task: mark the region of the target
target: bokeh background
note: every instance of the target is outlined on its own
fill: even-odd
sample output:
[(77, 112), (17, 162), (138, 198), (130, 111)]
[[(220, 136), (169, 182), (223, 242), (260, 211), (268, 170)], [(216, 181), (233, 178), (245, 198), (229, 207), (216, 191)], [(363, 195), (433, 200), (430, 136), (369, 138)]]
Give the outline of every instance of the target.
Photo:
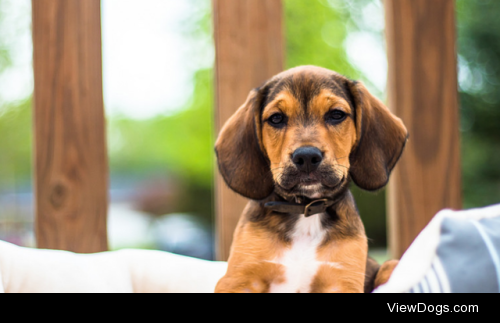
[[(110, 248), (153, 248), (208, 259), (214, 259), (214, 175), (213, 76), (214, 54), (210, 0), (102, 0), (104, 98), (108, 125), (108, 146), (110, 161), (110, 208), (108, 225)], [(458, 58), (464, 209), (500, 203), (500, 2), (491, 0), (457, 0)], [(31, 30), (31, 0), (0, 0), (0, 239), (24, 246), (34, 246), (32, 176), (32, 130), (31, 109), (33, 86)], [(382, 99), (386, 100), (387, 62), (385, 48), (383, 3), (379, 0), (283, 0), (285, 8), (286, 52), (286, 67), (309, 64), (330, 68), (353, 79), (362, 80), (372, 92)], [(374, 252), (386, 249), (385, 191), (369, 193), (352, 187)]]

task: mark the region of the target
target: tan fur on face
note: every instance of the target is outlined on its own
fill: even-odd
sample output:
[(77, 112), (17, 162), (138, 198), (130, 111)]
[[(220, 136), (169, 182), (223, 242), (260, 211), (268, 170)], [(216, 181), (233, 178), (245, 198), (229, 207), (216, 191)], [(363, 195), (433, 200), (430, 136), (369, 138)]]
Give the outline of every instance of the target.
[[(279, 181), (280, 175), (284, 168), (291, 164), (291, 156), (296, 149), (306, 146), (317, 147), (324, 155), (323, 163), (341, 173), (346, 177), (349, 169), (349, 155), (357, 140), (356, 128), (354, 118), (354, 112), (346, 101), (329, 90), (323, 89), (320, 94), (313, 98), (309, 104), (307, 111), (304, 111), (297, 99), (288, 89), (284, 89), (275, 99), (264, 108), (262, 115), (262, 136), (263, 146), (271, 164), (271, 169), (275, 181)], [(336, 125), (330, 125), (325, 122), (325, 114), (335, 109), (345, 112), (348, 116), (344, 121)], [(265, 121), (276, 113), (281, 113), (287, 116), (288, 120), (287, 126), (278, 130)]]

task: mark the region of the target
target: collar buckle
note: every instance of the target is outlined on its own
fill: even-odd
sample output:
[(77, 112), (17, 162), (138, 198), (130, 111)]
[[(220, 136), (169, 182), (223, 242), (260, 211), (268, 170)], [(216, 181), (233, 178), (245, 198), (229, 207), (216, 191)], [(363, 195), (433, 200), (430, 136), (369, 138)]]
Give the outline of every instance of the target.
[(328, 199), (318, 199), (320, 200), (315, 200), (305, 206), (304, 211), (304, 215), (305, 217), (309, 217), (316, 214), (325, 212), (327, 208), (332, 204), (328, 205)]

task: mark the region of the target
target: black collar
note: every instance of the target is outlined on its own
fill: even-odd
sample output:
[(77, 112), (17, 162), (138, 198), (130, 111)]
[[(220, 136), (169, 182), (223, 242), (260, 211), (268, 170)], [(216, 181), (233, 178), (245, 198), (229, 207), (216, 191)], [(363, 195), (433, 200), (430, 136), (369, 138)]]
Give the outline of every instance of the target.
[(304, 214), (306, 218), (316, 214), (323, 213), (330, 207), (338, 201), (327, 199), (319, 199), (317, 200), (313, 200), (305, 204), (300, 204), (288, 202), (276, 201), (267, 202), (264, 207), (278, 213)]

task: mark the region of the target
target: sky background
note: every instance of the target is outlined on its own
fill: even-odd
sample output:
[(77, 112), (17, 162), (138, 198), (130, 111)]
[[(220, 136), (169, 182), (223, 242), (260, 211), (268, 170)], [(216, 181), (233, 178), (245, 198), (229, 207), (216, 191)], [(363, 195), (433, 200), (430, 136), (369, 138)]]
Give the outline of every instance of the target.
[(209, 1), (197, 1), (193, 6), (193, 1), (163, 0), (102, 0), (103, 60), (104, 91), (107, 113), (111, 115), (119, 114), (138, 119), (148, 118), (160, 114), (168, 114), (183, 107), (193, 92), (193, 74), (198, 69), (212, 66), (214, 61), (213, 46), (200, 46), (195, 39), (184, 36), (190, 19), (201, 11), (208, 9)]

